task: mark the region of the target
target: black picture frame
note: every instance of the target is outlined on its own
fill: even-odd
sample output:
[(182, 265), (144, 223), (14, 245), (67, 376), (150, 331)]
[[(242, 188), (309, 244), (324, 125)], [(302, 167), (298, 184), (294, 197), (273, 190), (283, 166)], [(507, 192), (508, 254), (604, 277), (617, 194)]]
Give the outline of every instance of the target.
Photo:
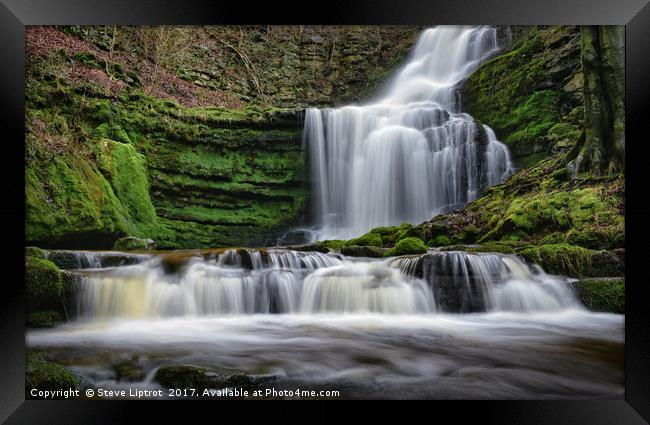
[[(25, 401), (24, 396), (24, 221), (25, 43), (25, 25), (104, 24), (418, 24), (582, 24), (626, 26), (626, 136), (628, 143), (626, 154), (626, 252), (625, 399), (614, 401), (498, 401), (473, 405), (437, 402), (434, 408), (424, 407), (431, 415), (452, 414), (453, 419), (479, 419), (482, 423), (555, 424), (643, 424), (650, 420), (650, 324), (645, 287), (650, 284), (644, 276), (644, 259), (648, 238), (650, 203), (644, 192), (647, 160), (644, 148), (650, 144), (647, 121), (650, 93), (650, 7), (647, 0), (490, 0), (441, 0), (427, 1), (399, 0), (330, 1), (326, 3), (293, 3), (213, 2), (206, 0), (147, 0), (136, 3), (130, 0), (0, 0), (0, 112), (2, 143), (0, 215), (3, 224), (4, 274), (0, 313), (0, 331), (2, 344), (0, 366), (0, 419), (12, 424), (35, 423), (115, 423), (134, 418), (135, 412), (160, 411), (162, 404), (108, 401)], [(208, 408), (207, 403), (195, 403), (191, 410), (198, 411), (197, 405)], [(267, 405), (262, 411), (274, 417)]]

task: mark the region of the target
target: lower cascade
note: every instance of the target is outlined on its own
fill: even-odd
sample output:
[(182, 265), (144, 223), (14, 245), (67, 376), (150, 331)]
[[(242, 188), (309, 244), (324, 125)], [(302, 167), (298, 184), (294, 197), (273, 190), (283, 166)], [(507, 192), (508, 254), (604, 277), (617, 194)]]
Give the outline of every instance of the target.
[(361, 259), (332, 254), (283, 250), (251, 250), (238, 249), (215, 253), (152, 254), (138, 256), (139, 263), (112, 267), (95, 267), (101, 260), (83, 262), (93, 267), (74, 270), (77, 277), (73, 286), (74, 310), (79, 318), (123, 317), (141, 318), (152, 317), (268, 314), (364, 313), (421, 314), (441, 312), (460, 313), (495, 311), (528, 312), (581, 308), (565, 278), (548, 275), (513, 255), (455, 252), (430, 252), (426, 254), (385, 259)]

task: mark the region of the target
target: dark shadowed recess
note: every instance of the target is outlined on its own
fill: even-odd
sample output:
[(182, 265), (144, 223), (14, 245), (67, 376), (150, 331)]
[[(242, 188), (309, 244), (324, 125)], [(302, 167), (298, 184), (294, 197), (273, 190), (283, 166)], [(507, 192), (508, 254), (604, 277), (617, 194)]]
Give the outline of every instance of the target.
[[(626, 401), (534, 402), (529, 401), (495, 402), (467, 405), (444, 403), (423, 406), (429, 419), (447, 417), (454, 421), (473, 419), (482, 424), (643, 424), (650, 416), (650, 336), (647, 303), (643, 293), (648, 276), (643, 273), (648, 235), (647, 221), (650, 209), (645, 191), (646, 172), (647, 120), (650, 66), (647, 58), (650, 36), (650, 8), (645, 0), (560, 0), (430, 1), (401, 0), (333, 1), (326, 3), (295, 2), (291, 3), (214, 2), (205, 0), (166, 1), (90, 0), (2, 0), (0, 7), (0, 91), (3, 99), (0, 106), (3, 134), (3, 196), (0, 213), (4, 221), (3, 238), (5, 242), (3, 304), (0, 309), (3, 347), (1, 352), (0, 421), (9, 417), (8, 424), (47, 423), (107, 423), (134, 422), (138, 416), (150, 415), (154, 410), (164, 414), (170, 404), (119, 402), (70, 402), (24, 401), (24, 319), (23, 304), (24, 182), (23, 175), (24, 105), (24, 25), (71, 24), (254, 24), (264, 23), (285, 24), (529, 24), (627, 24), (626, 75), (626, 120), (628, 145), (626, 162), (627, 184), (627, 225), (632, 231), (628, 232), (627, 284), (626, 357)], [(211, 405), (194, 403), (190, 406), (171, 405), (173, 410), (183, 414), (186, 422), (190, 413), (206, 413), (208, 420), (215, 421), (232, 413), (249, 422), (251, 410), (269, 419), (287, 418), (289, 411), (285, 406), (275, 412), (268, 404), (256, 409), (235, 405), (230, 413)], [(319, 407), (323, 418), (340, 419)], [(383, 413), (374, 406), (364, 412)], [(302, 419), (308, 422), (313, 414)]]

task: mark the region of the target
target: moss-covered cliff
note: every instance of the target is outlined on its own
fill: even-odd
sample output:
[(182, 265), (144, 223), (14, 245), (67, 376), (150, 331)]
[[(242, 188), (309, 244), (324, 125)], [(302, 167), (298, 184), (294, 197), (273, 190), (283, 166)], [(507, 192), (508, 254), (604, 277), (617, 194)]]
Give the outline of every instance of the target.
[(158, 249), (274, 244), (276, 237), (303, 220), (309, 206), (308, 173), (301, 144), (302, 106), (327, 105), (356, 101), (377, 85), (405, 55), (417, 35), (416, 27), (227, 27), (193, 28), (167, 27), (32, 27), (27, 30), (28, 64), (27, 68), (26, 207), (26, 239), (30, 244), (74, 248), (110, 248), (116, 239), (126, 235), (156, 239)]
[(462, 93), (463, 109), (477, 119), (492, 127), (501, 141), (508, 146), (518, 167), (530, 166), (553, 153), (567, 150), (577, 142), (581, 132), (584, 108), (583, 101), (583, 74), (581, 70), (580, 28), (573, 26), (535, 27), (507, 29), (502, 32), (510, 32), (510, 37), (502, 37), (503, 52), (481, 66), (463, 85)]
[(376, 229), (351, 241), (328, 241), (318, 245), (328, 249), (355, 246), (358, 252), (367, 252), (362, 247), (369, 246), (380, 255), (391, 255), (401, 240), (414, 237), (433, 248), (514, 253), (543, 266), (547, 271), (573, 276), (622, 276), (624, 271), (625, 221), (625, 183), (622, 162), (624, 148), (623, 69), (622, 27), (500, 27), (499, 32), (504, 50), (480, 66), (461, 86), (463, 109), (494, 129), (498, 138), (509, 146), (518, 170), (503, 183), (486, 190), (480, 198), (460, 210), (437, 216), (425, 223)]

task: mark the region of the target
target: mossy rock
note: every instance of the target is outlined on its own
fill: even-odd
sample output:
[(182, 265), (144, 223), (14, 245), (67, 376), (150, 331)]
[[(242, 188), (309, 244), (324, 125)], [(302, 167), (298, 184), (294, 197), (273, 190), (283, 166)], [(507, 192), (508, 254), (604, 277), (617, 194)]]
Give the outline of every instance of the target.
[(481, 230), (471, 224), (464, 227), (462, 232), (460, 233), (459, 238), (462, 242), (471, 244), (477, 241), (481, 235)]
[(145, 372), (138, 364), (134, 359), (133, 359), (120, 362), (114, 365), (114, 369), (116, 374), (117, 381), (125, 381), (129, 382), (140, 381), (145, 378)]
[(77, 388), (80, 384), (79, 378), (62, 366), (58, 364), (46, 361), (38, 354), (33, 352), (26, 352), (25, 379), (25, 386), (26, 398), (31, 398), (30, 391), (33, 389), (54, 391)]
[(447, 246), (451, 244), (451, 241), (449, 237), (445, 235), (441, 234), (440, 234), (431, 239), (427, 244), (427, 246), (432, 247)]
[(155, 249), (156, 245), (155, 241), (151, 239), (145, 239), (134, 237), (125, 237), (117, 240), (114, 245), (112, 250), (121, 251), (144, 251), (151, 250)]
[(435, 238), (435, 236), (442, 235), (449, 236), (450, 232), (449, 226), (446, 225), (441, 223), (429, 223), (425, 225), (426, 229), (429, 234), (431, 238)]
[(618, 248), (620, 249), (597, 251), (593, 252), (592, 257), (592, 264), (589, 276), (592, 277), (600, 277), (623, 276), (625, 275), (625, 248)]
[(42, 311), (31, 313), (26, 316), (26, 326), (34, 328), (47, 328), (56, 326), (62, 323), (64, 320), (63, 316), (57, 311), (47, 310), (49, 311)]
[(426, 240), (426, 235), (425, 231), (422, 227), (418, 226), (412, 226), (414, 227), (407, 228), (401, 231), (395, 239), (395, 241), (397, 244), (400, 240), (413, 237), (422, 240)]
[(64, 289), (61, 271), (57, 268), (55, 264), (47, 260), (35, 257), (26, 257), (26, 271), (25, 278), (27, 302), (28, 310), (32, 311), (45, 310), (57, 310), (61, 309), (64, 295)]
[(428, 250), (426, 246), (422, 240), (414, 237), (409, 237), (400, 240), (396, 245), (384, 254), (385, 257), (404, 255), (421, 254), (426, 253)]
[(46, 255), (45, 251), (40, 248), (36, 247), (30, 247), (32, 246), (28, 247), (25, 247), (25, 257), (34, 257), (44, 259), (46, 259)]
[(622, 278), (604, 278), (600, 279), (588, 279), (577, 281), (578, 293), (581, 300), (589, 310), (621, 314), (625, 314), (625, 280)]
[(387, 249), (382, 248), (373, 246), (359, 246), (354, 245), (350, 246), (345, 246), (341, 248), (340, 254), (353, 257), (367, 257), (376, 258), (383, 257)]
[(252, 374), (248, 374), (240, 370), (223, 368), (210, 368), (191, 365), (173, 365), (161, 367), (156, 373), (155, 379), (158, 383), (167, 388), (194, 388), (198, 389), (211, 388), (239, 387), (248, 388), (255, 388), (271, 382), (277, 378), (272, 376), (257, 376)]
[(382, 238), (380, 234), (372, 231), (360, 237), (348, 240), (345, 244), (345, 246), (369, 246), (382, 247), (383, 245)]
[(322, 243), (319, 244), (324, 247), (328, 250), (337, 251), (341, 250), (342, 247), (345, 246), (346, 241), (344, 240), (328, 240), (320, 242)]
[(549, 244), (545, 245), (534, 246), (525, 248), (519, 252), (525, 259), (539, 265), (548, 273), (565, 275), (575, 277), (581, 277), (589, 275), (592, 264), (592, 251), (584, 248), (567, 244)]

